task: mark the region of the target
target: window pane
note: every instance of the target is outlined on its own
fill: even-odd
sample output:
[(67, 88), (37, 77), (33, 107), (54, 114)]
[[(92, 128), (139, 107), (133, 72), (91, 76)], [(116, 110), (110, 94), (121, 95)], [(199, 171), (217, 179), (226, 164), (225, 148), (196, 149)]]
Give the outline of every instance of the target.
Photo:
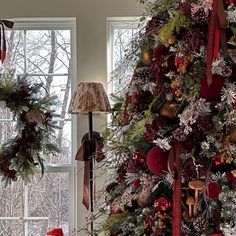
[(119, 76), (117, 76), (118, 80), (116, 78), (116, 76), (113, 77), (111, 82), (112, 84), (112, 92), (119, 94), (119, 92), (123, 92), (124, 90), (127, 86), (132, 77), (133, 72), (133, 68), (127, 67), (126, 66), (125, 70), (120, 70), (119, 67), (120, 64), (124, 58), (127, 52), (128, 48), (132, 47), (131, 42), (137, 30), (132, 28), (122, 28), (118, 27), (113, 30), (113, 35), (112, 50), (113, 48), (112, 55), (112, 60), (113, 62), (112, 67), (112, 71), (117, 70), (116, 73), (119, 73)]
[(30, 80), (35, 82), (36, 83), (43, 83), (46, 89), (52, 95), (54, 95), (58, 97), (57, 103), (53, 108), (58, 116), (63, 119), (66, 118), (70, 118), (71, 116), (67, 113), (71, 96), (71, 77), (69, 76), (30, 76), (29, 78)]
[(24, 236), (24, 226), (23, 221), (17, 220), (0, 220), (0, 236)]
[(40, 217), (61, 218), (65, 218), (69, 216), (69, 182), (68, 173), (45, 173), (44, 178), (43, 176), (42, 180), (39, 174), (35, 179), (29, 186), (29, 217)]
[(27, 31), (27, 53), (28, 73), (68, 73), (69, 67), (69, 62), (71, 57), (70, 34), (70, 30), (43, 30), (39, 31), (33, 30), (35, 31)]
[(23, 47), (24, 43), (24, 31), (8, 30), (6, 32), (7, 48), (7, 52), (6, 59), (4, 63), (4, 68), (2, 69), (6, 72), (13, 70), (18, 74), (23, 74), (24, 72), (24, 51)]
[(69, 236), (69, 223), (68, 221), (58, 220), (36, 220), (32, 221), (29, 221), (29, 236), (45, 236), (48, 231), (53, 229), (59, 227), (63, 229), (63, 232), (65, 236)]
[(52, 142), (56, 143), (59, 149), (60, 149), (60, 153), (55, 154), (57, 155), (52, 155), (46, 158), (45, 159), (45, 164), (71, 164), (71, 142), (72, 144), (71, 135), (71, 121), (60, 120), (62, 121), (58, 121), (57, 124), (62, 129), (57, 129), (55, 135), (55, 140), (52, 140)]
[[(3, 182), (1, 182), (0, 187), (0, 217), (21, 217), (23, 214), (24, 209), (23, 202), (23, 186), (22, 182), (18, 181), (17, 183), (15, 182), (14, 182), (10, 185), (6, 187), (5, 186)], [(0, 228), (1, 230), (1, 226)]]

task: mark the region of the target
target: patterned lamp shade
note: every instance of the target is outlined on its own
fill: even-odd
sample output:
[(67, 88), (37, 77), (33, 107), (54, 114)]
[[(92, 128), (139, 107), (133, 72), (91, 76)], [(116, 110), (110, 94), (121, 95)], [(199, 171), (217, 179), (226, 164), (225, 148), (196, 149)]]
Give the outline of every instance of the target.
[(96, 113), (109, 112), (110, 110), (110, 106), (108, 98), (106, 93), (101, 83), (91, 82), (82, 82), (78, 84), (76, 89), (71, 100), (69, 108), (69, 113), (73, 114), (86, 113), (91, 112)]

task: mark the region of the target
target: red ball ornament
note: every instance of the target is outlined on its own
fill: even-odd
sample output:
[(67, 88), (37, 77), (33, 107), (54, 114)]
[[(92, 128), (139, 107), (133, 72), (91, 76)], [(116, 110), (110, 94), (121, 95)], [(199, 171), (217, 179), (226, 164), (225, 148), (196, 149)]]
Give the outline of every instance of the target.
[(215, 200), (219, 198), (219, 194), (221, 193), (221, 187), (218, 183), (214, 182), (212, 182), (208, 184), (204, 192), (205, 196), (210, 199)]
[(154, 203), (154, 207), (155, 207), (157, 211), (164, 211), (162, 212), (170, 211), (172, 208), (172, 201), (167, 197), (161, 197), (157, 199), (156, 199)]
[(140, 179), (136, 179), (133, 183), (134, 188), (137, 189), (140, 187), (141, 187), (141, 183)]
[(166, 54), (168, 51), (168, 50), (165, 46), (161, 45), (157, 46), (155, 49), (154, 47), (153, 54), (154, 58), (157, 59), (161, 56)]
[(220, 232), (218, 234), (217, 232), (215, 233), (210, 234), (210, 236), (224, 236), (224, 234)]
[(226, 177), (229, 182), (236, 180), (235, 179), (235, 178), (232, 172), (231, 171), (227, 171), (226, 173)]
[(206, 76), (205, 78), (201, 80), (200, 93), (200, 97), (204, 98), (209, 101), (220, 100), (221, 90), (224, 84), (224, 81), (220, 76), (216, 75), (212, 75), (212, 83), (209, 87), (208, 85)]
[(159, 147), (155, 147), (151, 149), (147, 155), (146, 163), (149, 170), (153, 173), (157, 175), (160, 175), (165, 173), (166, 170), (167, 172), (167, 167), (168, 155), (169, 153), (164, 151)]
[(219, 168), (221, 168), (224, 163), (222, 160), (222, 154), (221, 153), (217, 153), (213, 158), (213, 163), (212, 163), (214, 167), (218, 169)]

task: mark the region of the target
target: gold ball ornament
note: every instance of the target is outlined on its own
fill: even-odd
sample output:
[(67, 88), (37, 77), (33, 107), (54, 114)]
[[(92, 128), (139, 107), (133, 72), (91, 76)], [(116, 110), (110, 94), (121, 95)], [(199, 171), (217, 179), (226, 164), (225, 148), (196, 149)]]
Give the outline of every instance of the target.
[(176, 43), (177, 39), (175, 35), (173, 35), (169, 38), (168, 42), (171, 46), (172, 45)]
[(150, 206), (154, 200), (152, 195), (149, 195), (139, 194), (136, 199), (137, 203), (139, 206), (139, 207), (144, 208)]
[(146, 50), (142, 52), (142, 61), (145, 66), (150, 66), (152, 63), (153, 52), (150, 48), (149, 50)]
[(176, 104), (175, 103), (171, 103), (167, 102), (160, 108), (159, 114), (163, 117), (169, 119), (175, 119), (177, 116), (177, 112), (178, 108)]

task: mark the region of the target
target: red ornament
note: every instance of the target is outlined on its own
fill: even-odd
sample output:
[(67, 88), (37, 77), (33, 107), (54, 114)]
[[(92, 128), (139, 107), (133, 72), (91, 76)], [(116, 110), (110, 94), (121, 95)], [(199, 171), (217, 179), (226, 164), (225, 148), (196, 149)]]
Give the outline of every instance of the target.
[(212, 182), (208, 184), (204, 192), (204, 193), (207, 198), (215, 200), (219, 198), (219, 194), (221, 193), (221, 187), (218, 183), (214, 182)]
[(221, 91), (222, 88), (224, 84), (224, 80), (219, 76), (217, 75), (213, 75), (212, 78), (213, 80), (211, 85), (209, 87), (208, 85), (206, 77), (203, 79), (201, 81), (200, 93), (200, 97), (204, 98), (209, 101), (218, 100), (220, 99)]
[(226, 4), (231, 5), (232, 4), (236, 4), (236, 0), (225, 0)]
[(232, 172), (231, 171), (227, 171), (226, 173), (226, 177), (229, 182), (236, 180), (235, 179), (235, 178)]
[(217, 232), (215, 233), (210, 234), (210, 236), (224, 236), (224, 234), (220, 232), (218, 234)]
[(216, 168), (221, 168), (221, 167), (224, 163), (222, 160), (221, 156), (223, 155), (220, 153), (219, 153), (217, 154), (213, 157), (213, 166)]
[(140, 187), (141, 187), (141, 183), (140, 179), (136, 179), (133, 183), (134, 188), (137, 189)]
[(154, 203), (154, 207), (155, 207), (157, 211), (165, 211), (163, 212), (170, 211), (172, 209), (172, 205), (173, 205), (171, 200), (167, 197), (161, 197), (157, 199), (156, 199)]
[(153, 54), (154, 58), (157, 59), (161, 56), (166, 54), (168, 51), (168, 50), (165, 46), (161, 45), (157, 46), (155, 49), (154, 47)]
[(167, 164), (169, 152), (167, 152), (163, 151), (160, 147), (155, 147), (151, 149), (147, 155), (146, 163), (149, 170), (153, 173), (157, 175), (160, 175), (165, 173), (166, 170), (167, 172)]

